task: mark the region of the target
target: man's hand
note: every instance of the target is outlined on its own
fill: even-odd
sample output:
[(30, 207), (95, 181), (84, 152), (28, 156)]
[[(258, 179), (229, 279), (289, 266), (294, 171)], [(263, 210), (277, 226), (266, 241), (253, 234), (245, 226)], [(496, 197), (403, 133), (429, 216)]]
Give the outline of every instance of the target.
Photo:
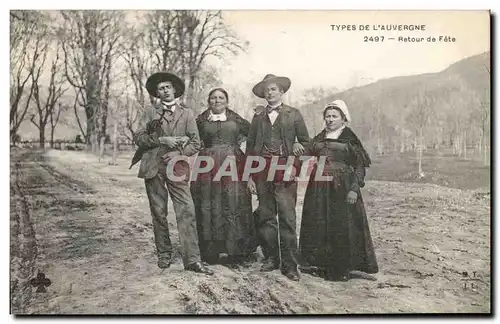
[(176, 137), (177, 141), (177, 146), (179, 146), (183, 148), (184, 148), (186, 144), (190, 141), (190, 138), (187, 136), (178, 136), (180, 137)]
[(293, 152), (295, 156), (297, 156), (302, 155), (305, 151), (305, 150), (302, 144), (298, 143), (294, 143), (292, 149), (293, 147)]
[(168, 147), (169, 148), (174, 148), (177, 144), (178, 139), (176, 137), (168, 136), (162, 136), (164, 137), (159, 137), (158, 139), (161, 145), (164, 145)]
[(250, 178), (249, 179), (247, 185), (248, 189), (250, 190), (251, 194), (256, 195), (257, 193), (255, 182)]
[(172, 152), (168, 152), (162, 156), (162, 158), (163, 162), (168, 163), (173, 157), (181, 155), (179, 151), (170, 151)]
[(349, 191), (347, 195), (347, 203), (351, 204), (355, 204), (357, 200), (358, 196), (356, 192), (352, 191)]

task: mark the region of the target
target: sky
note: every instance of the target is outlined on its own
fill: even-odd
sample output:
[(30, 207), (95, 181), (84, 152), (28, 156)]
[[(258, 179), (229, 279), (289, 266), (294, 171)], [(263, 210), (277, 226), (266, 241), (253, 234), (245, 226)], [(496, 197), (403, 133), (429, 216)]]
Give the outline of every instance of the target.
[[(441, 71), (451, 64), (464, 58), (490, 50), (490, 23), (488, 11), (316, 11), (257, 11), (225, 11), (224, 15), (227, 22), (239, 37), (250, 43), (248, 51), (223, 62), (213, 62), (218, 66), (224, 84), (232, 85), (258, 82), (268, 73), (287, 76), (292, 80), (292, 90), (299, 91), (305, 88), (320, 86), (344, 89), (353, 86), (369, 83), (382, 78), (404, 75), (410, 75)], [(380, 25), (424, 25), (425, 31), (374, 31), (373, 25), (380, 29)], [(426, 42), (428, 36), (434, 37), (445, 36), (455, 37), (455, 42)], [(424, 42), (417, 43), (399, 42), (399, 37), (424, 37)], [(365, 37), (384, 36), (384, 42), (364, 42)], [(350, 29), (339, 30), (331, 25), (351, 25)], [(368, 25), (370, 31), (360, 30), (360, 25)], [(396, 40), (388, 40), (393, 36)]]

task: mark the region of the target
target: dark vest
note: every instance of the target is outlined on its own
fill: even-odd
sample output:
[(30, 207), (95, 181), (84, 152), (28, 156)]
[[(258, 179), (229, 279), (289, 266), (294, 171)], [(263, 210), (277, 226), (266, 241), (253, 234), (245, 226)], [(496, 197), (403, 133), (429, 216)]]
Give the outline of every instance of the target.
[(284, 149), (284, 145), (282, 141), (280, 125), (279, 120), (281, 116), (278, 116), (273, 125), (271, 122), (269, 116), (265, 116), (268, 117), (264, 119), (263, 132), (264, 132), (263, 141), (263, 155), (268, 155), (281, 156), (285, 154)]

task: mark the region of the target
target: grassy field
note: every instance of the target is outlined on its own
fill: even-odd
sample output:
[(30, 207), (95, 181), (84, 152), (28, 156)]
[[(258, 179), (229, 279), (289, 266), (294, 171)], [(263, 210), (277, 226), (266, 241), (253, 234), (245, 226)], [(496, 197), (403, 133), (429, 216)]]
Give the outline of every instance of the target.
[(414, 152), (409, 152), (385, 155), (383, 156), (374, 156), (372, 159), (373, 164), (367, 171), (367, 180), (376, 180), (410, 182), (436, 184), (442, 186), (453, 188), (468, 189), (490, 189), (491, 169), (489, 165), (485, 166), (483, 162), (477, 159), (465, 159), (456, 157), (449, 151), (441, 151), (429, 150), (424, 153), (422, 160), (422, 168), (425, 175), (423, 178), (418, 177), (418, 162)]

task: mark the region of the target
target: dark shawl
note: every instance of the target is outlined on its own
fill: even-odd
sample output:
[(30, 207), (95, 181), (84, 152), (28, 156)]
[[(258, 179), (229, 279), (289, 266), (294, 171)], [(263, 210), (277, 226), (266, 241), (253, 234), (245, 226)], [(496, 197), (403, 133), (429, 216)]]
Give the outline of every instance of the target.
[[(332, 139), (332, 141), (335, 141), (348, 144), (356, 160), (352, 161), (354, 165), (361, 166), (368, 168), (371, 164), (371, 160), (368, 153), (367, 153), (358, 137), (356, 135), (349, 127), (345, 127), (338, 139)], [(313, 143), (324, 142), (326, 134), (326, 130), (322, 130), (313, 140)]]

